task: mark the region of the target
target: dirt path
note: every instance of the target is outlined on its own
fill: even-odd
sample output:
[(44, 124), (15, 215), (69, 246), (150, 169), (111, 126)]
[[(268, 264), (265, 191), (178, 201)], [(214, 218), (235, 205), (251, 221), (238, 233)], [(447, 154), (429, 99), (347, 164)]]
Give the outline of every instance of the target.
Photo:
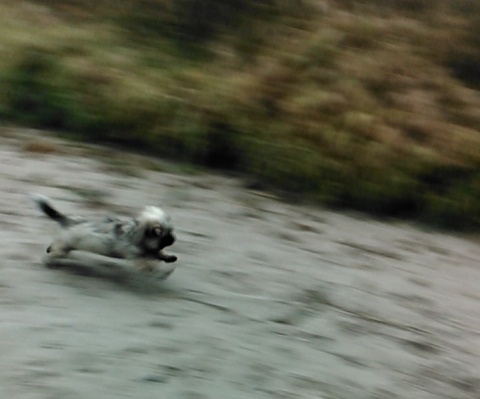
[[(110, 153), (106, 150), (82, 148), (57, 140), (39, 138), (39, 132), (3, 132), (0, 136), (0, 200), (2, 255), (0, 266), (0, 398), (43, 398), (141, 398), (228, 398), (346, 398), (417, 398), (480, 398), (480, 244), (472, 240), (313, 209), (286, 205), (244, 189), (237, 180), (217, 176), (174, 173), (166, 166), (149, 159)], [(133, 274), (123, 276), (44, 268), (39, 262), (55, 226), (39, 215), (26, 196), (33, 191), (50, 196), (61, 209), (86, 215), (104, 213), (112, 203), (116, 211), (132, 213), (145, 204), (160, 204), (171, 213), (179, 239), (171, 251), (179, 256), (178, 269), (165, 283)]]

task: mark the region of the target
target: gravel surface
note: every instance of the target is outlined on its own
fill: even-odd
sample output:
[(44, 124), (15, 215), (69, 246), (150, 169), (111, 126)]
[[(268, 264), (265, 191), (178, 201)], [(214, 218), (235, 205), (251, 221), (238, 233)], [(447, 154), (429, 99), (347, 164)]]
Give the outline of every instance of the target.
[[(212, 398), (293, 398), (378, 398), (455, 399), (480, 398), (480, 248), (478, 240), (419, 229), (405, 223), (386, 223), (356, 215), (337, 214), (320, 209), (284, 204), (267, 195), (245, 189), (240, 180), (206, 173), (186, 173), (181, 166), (162, 163), (146, 157), (60, 140), (35, 130), (5, 129), (0, 134), (0, 233), (3, 244), (0, 277), (0, 397), (25, 399)], [(94, 267), (48, 270), (40, 261), (57, 227), (35, 209), (27, 194), (34, 192), (49, 196), (57, 207), (69, 213), (94, 216), (112, 212), (133, 214), (146, 204), (163, 206), (173, 217), (178, 241), (167, 251), (178, 256), (177, 268), (167, 281), (158, 281), (149, 274), (136, 271), (101, 271)]]

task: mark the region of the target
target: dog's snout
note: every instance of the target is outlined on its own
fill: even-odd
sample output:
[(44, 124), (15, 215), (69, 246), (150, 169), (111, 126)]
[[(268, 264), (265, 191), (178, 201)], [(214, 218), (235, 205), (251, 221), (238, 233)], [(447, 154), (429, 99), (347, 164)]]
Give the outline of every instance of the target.
[(171, 233), (164, 238), (163, 242), (165, 246), (169, 246), (173, 244), (175, 241), (175, 236)]

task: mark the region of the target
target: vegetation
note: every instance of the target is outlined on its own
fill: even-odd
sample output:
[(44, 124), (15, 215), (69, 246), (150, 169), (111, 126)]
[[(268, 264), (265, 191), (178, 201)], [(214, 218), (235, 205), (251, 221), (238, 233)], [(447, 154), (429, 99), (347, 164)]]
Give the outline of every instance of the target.
[(309, 0), (124, 0), (69, 0), (29, 1), (5, 0), (0, 7), (5, 22), (0, 29), (0, 45), (8, 56), (0, 59), (0, 114), (7, 120), (56, 130), (94, 142), (111, 142), (148, 149), (157, 155), (247, 173), (259, 184), (336, 207), (347, 207), (382, 215), (414, 218), (445, 227), (480, 228), (480, 24), (480, 4), (475, 0), (341, 0), (335, 1)]

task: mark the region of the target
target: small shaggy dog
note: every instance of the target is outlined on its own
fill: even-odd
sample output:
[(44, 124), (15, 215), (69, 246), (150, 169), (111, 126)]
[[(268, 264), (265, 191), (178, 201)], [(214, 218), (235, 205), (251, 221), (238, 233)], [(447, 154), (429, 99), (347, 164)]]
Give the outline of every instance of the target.
[[(52, 219), (59, 223), (62, 229), (59, 235), (47, 249), (46, 264), (50, 266), (57, 266), (68, 265), (94, 258), (90, 257), (78, 257), (79, 252), (101, 255), (104, 264), (122, 266), (132, 263), (142, 270), (154, 271), (158, 269), (160, 262), (171, 263), (176, 262), (177, 256), (164, 254), (163, 249), (172, 245), (175, 241), (170, 217), (160, 208), (148, 205), (136, 218), (124, 219), (114, 216), (108, 216), (98, 220), (89, 220), (84, 218), (66, 216), (53, 207), (47, 197), (35, 194), (33, 198), (40, 210)], [(174, 267), (170, 267), (163, 271), (163, 279), (173, 272)]]

